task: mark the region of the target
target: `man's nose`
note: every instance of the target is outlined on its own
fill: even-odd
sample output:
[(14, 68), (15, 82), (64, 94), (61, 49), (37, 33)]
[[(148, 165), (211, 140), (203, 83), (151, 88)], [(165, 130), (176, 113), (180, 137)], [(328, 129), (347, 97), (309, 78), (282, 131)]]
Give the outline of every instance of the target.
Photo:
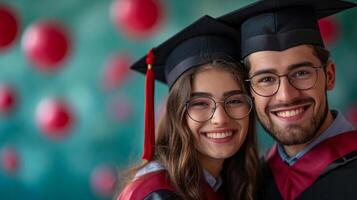
[(275, 95), (276, 100), (280, 101), (281, 102), (288, 102), (295, 98), (299, 96), (299, 93), (300, 91), (291, 85), (291, 84), (286, 76), (280, 78), (280, 84), (277, 92)]

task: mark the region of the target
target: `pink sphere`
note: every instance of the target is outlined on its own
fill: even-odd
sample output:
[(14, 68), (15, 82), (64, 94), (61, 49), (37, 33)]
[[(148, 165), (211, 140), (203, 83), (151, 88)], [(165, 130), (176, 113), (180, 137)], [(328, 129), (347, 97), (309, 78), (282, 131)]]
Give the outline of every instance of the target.
[(327, 18), (325, 18), (318, 21), (321, 34), (325, 43), (325, 44), (329, 45), (336, 41), (338, 39), (340, 30), (338, 22), (334, 19), (336, 18), (329, 17)]
[(347, 118), (355, 127), (357, 124), (357, 104), (353, 105), (349, 106), (349, 107), (346, 114), (347, 114)]
[(42, 21), (34, 24), (29, 27), (26, 31), (23, 37), (22, 45), (26, 55), (30, 61), (34, 66), (43, 71), (53, 71), (59, 68), (69, 54), (70, 48), (70, 39), (68, 34), (65, 28), (60, 23), (48, 21)]
[(117, 54), (110, 57), (109, 58), (105, 65), (104, 73), (103, 82), (105, 89), (112, 90), (121, 86), (121, 85), (127, 78), (130, 72), (129, 68), (131, 63), (131, 59), (126, 55)]
[(4, 5), (0, 5), (0, 51), (5, 49), (9, 47), (15, 40), (18, 34), (19, 30), (19, 23), (16, 16), (14, 12), (11, 8)]
[(128, 120), (132, 115), (133, 111), (133, 107), (131, 103), (126, 97), (122, 96), (121, 97), (117, 97), (113, 99), (109, 102), (107, 107), (108, 111), (109, 114), (111, 118), (120, 122), (122, 122)]
[(11, 174), (13, 174), (17, 172), (19, 165), (19, 156), (16, 150), (17, 149), (15, 149), (11, 147), (6, 147), (2, 149), (1, 156), (1, 161), (3, 169), (7, 172)]
[(96, 194), (97, 194), (104, 197), (112, 196), (114, 191), (114, 187), (116, 182), (116, 176), (115, 171), (111, 166), (107, 165), (100, 165), (92, 172), (91, 179), (91, 184), (92, 188)]
[(125, 33), (130, 37), (139, 38), (147, 36), (153, 32), (158, 25), (161, 20), (162, 16), (162, 6), (160, 5), (158, 0), (114, 0), (112, 7), (111, 13), (115, 24), (117, 28)]
[(71, 110), (67, 103), (61, 100), (57, 99), (46, 99), (42, 100), (38, 106), (36, 115), (37, 123), (43, 133), (47, 136), (53, 139), (61, 139), (69, 134), (69, 130), (73, 124), (74, 118)]
[(14, 90), (8, 85), (0, 85), (0, 113), (3, 114), (7, 114), (11, 112), (14, 108), (16, 104), (16, 95)]
[(161, 99), (161, 101), (160, 101), (157, 109), (155, 113), (155, 120), (157, 124), (159, 120), (160, 119), (165, 115), (166, 109), (167, 97), (163, 98), (165, 99)]

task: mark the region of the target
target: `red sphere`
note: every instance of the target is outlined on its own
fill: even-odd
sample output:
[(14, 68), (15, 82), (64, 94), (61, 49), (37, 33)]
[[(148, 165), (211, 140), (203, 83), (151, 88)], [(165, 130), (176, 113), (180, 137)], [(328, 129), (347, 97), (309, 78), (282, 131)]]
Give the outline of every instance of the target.
[(45, 21), (41, 21), (34, 24), (29, 27), (26, 31), (23, 37), (23, 48), (28, 59), (38, 68), (43, 71), (52, 71), (58, 69), (60, 65), (64, 62), (69, 53), (70, 47), (70, 39), (68, 34), (65, 28), (60, 24), (56, 22)]
[(115, 2), (113, 3), (111, 12), (114, 22), (118, 29), (123, 31), (130, 37), (138, 38), (146, 36), (153, 32), (158, 25), (162, 17), (162, 7), (157, 0), (115, 0)]
[(318, 21), (321, 34), (325, 43), (325, 44), (329, 45), (336, 41), (338, 39), (339, 35), (339, 25), (337, 21), (332, 17), (327, 17), (329, 18), (325, 18)]
[(130, 71), (129, 66), (130, 68), (131, 59), (126, 55), (114, 55), (109, 58), (105, 65), (104, 78), (103, 83), (105, 88), (109, 90), (116, 89), (114, 88), (120, 87), (121, 84), (126, 80), (128, 75), (129, 75)]
[(101, 196), (105, 197), (112, 196), (114, 191), (114, 187), (116, 182), (116, 178), (115, 171), (111, 166), (107, 165), (102, 165), (98, 167), (92, 172), (91, 179), (91, 185), (95, 193)]
[(2, 166), (5, 171), (12, 174), (16, 172), (18, 170), (19, 164), (19, 157), (17, 152), (16, 149), (15, 149), (11, 147), (6, 147), (2, 149), (1, 160)]
[(72, 125), (74, 118), (70, 108), (65, 102), (57, 99), (45, 99), (38, 105), (36, 116), (37, 122), (42, 132), (49, 137), (53, 139), (61, 139), (69, 133), (69, 129)]
[(14, 42), (19, 31), (19, 24), (16, 16), (13, 10), (10, 8), (4, 5), (0, 5), (0, 50), (3, 50), (7, 48)]
[(16, 103), (16, 95), (14, 91), (10, 86), (6, 85), (0, 85), (0, 113), (3, 114), (7, 114), (11, 112), (14, 108)]

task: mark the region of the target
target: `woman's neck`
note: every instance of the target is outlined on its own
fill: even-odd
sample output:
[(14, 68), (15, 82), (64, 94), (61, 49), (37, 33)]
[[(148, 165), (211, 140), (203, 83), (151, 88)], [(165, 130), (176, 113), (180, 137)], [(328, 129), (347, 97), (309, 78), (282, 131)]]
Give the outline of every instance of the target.
[(222, 159), (207, 159), (207, 157), (203, 159), (200, 159), (200, 163), (203, 168), (209, 173), (216, 178), (220, 175), (223, 165), (224, 160)]

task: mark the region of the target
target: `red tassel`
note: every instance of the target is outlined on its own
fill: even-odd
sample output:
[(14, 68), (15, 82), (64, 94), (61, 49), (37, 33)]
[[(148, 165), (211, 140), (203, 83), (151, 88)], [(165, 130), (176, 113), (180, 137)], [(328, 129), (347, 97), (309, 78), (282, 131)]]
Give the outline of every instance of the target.
[[(151, 65), (150, 68), (151, 69), (154, 63), (154, 53), (152, 48), (148, 53), (146, 59), (146, 63), (147, 65)], [(148, 67), (149, 69), (149, 66)]]
[(154, 108), (154, 71), (152, 67), (153, 67), (154, 61), (154, 55), (153, 50), (150, 50), (146, 58), (146, 62), (148, 66), (148, 68), (146, 74), (145, 96), (145, 115), (144, 122), (145, 120), (144, 139), (144, 150), (142, 158), (149, 161), (152, 160), (154, 154), (155, 138), (155, 129)]

